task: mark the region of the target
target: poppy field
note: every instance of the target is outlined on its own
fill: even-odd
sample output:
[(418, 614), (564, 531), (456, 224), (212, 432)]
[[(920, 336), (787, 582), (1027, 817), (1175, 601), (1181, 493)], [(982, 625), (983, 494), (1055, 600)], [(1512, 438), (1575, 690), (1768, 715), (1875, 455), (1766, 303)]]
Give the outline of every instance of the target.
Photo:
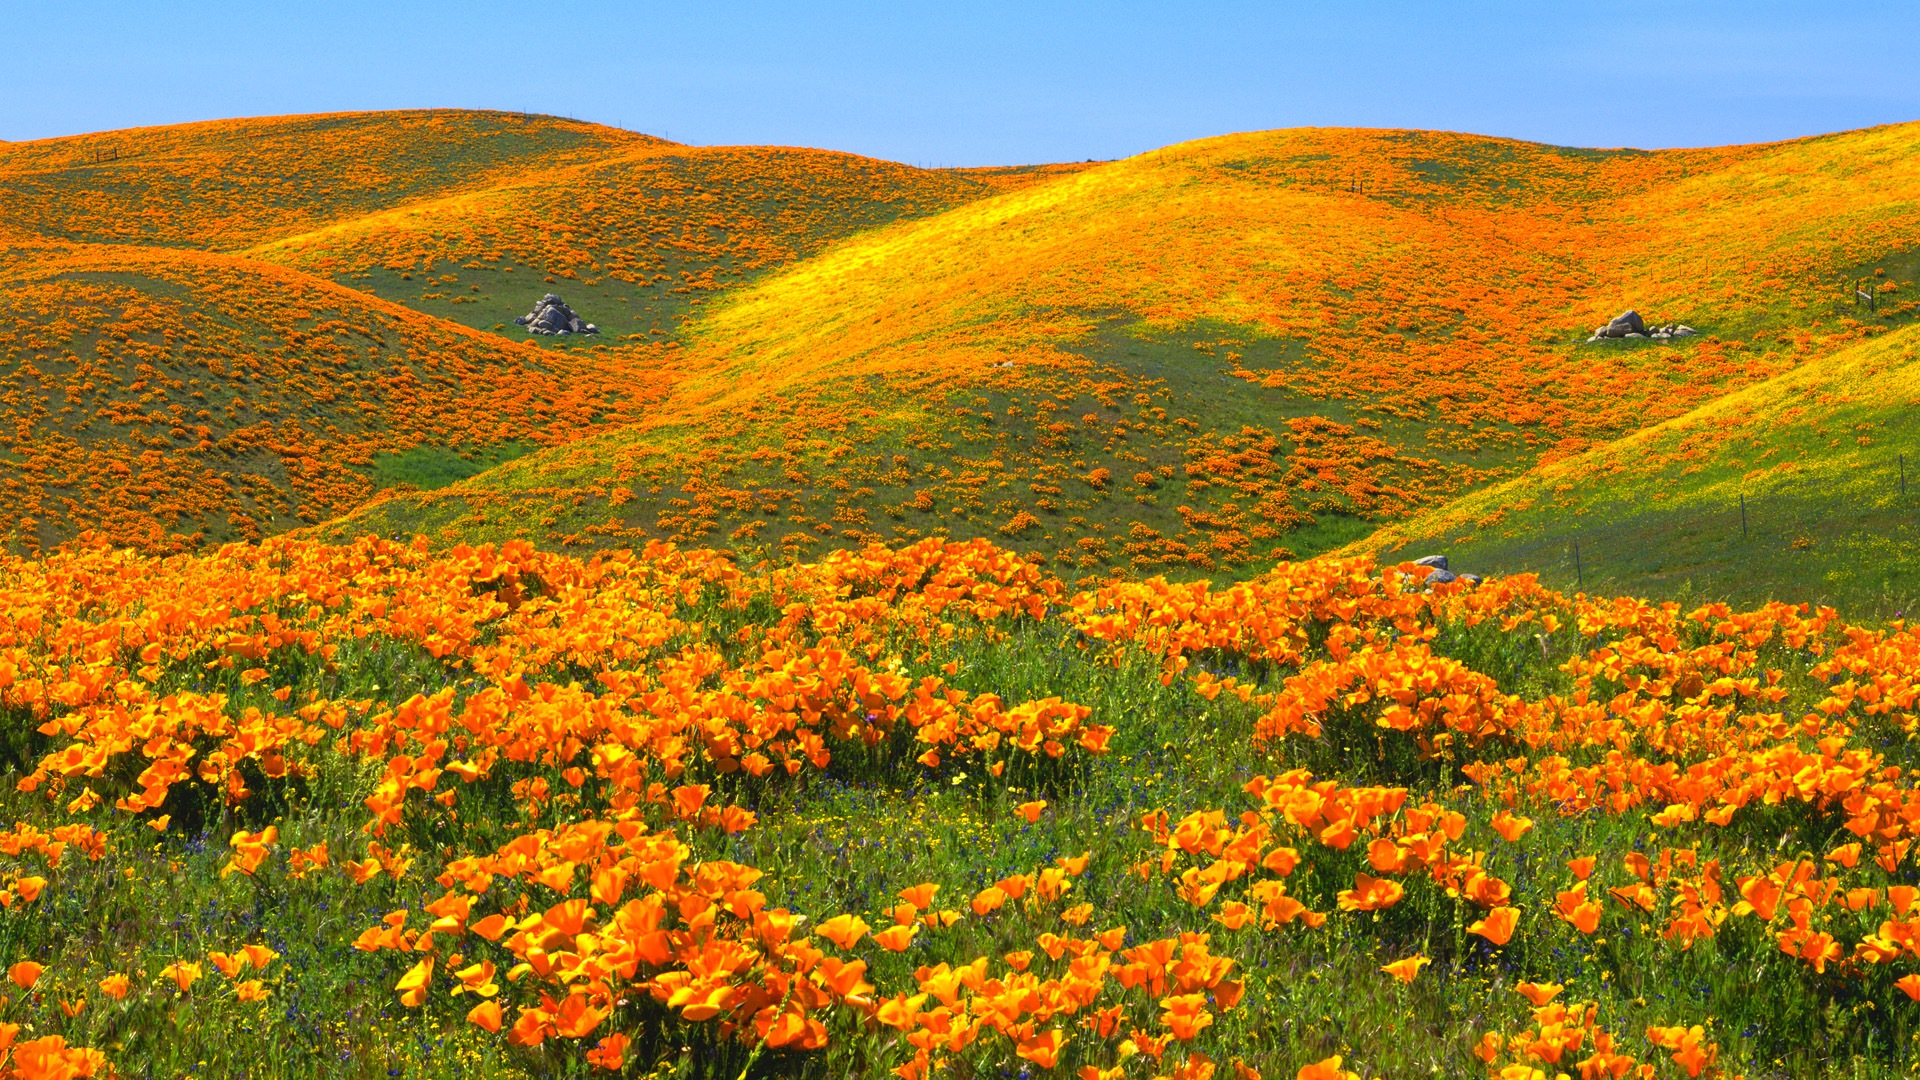
[[(1696, 151), (1582, 150), (1439, 132), (1309, 129), (1222, 136), (1104, 163), (931, 170), (799, 147), (700, 147), (550, 116), (430, 110), (251, 119), (0, 145), (0, 823), (0, 1078), (823, 1077), (1212, 1080), (1889, 1077), (1920, 1070), (1920, 634), (1907, 449), (1915, 440), (1920, 124)], [(512, 320), (554, 291), (601, 332), (536, 339)], [(1624, 307), (1698, 332), (1659, 340), (1587, 340)]]
[[(1066, 169), (923, 170), (818, 150), (685, 147), (625, 131), (547, 117), (445, 110), (213, 122), (0, 146), (0, 344), (0, 406), (9, 474), (1, 477), (12, 518), (0, 540), (16, 551), (42, 550), (85, 531), (148, 551), (188, 550), (310, 526), (360, 507), (379, 492), (445, 483), (517, 454), (646, 417), (674, 382), (683, 324), (716, 294), (850, 233), (1032, 182)], [(551, 289), (569, 294), (607, 325), (588, 348), (496, 332)]]
[[(1345, 548), (1377, 530), (1668, 421), (1904, 326), (1913, 317), (1900, 291), (1871, 313), (1845, 291), (1874, 268), (1910, 289), (1912, 267), (1891, 256), (1907, 249), (1916, 202), (1912, 124), (1771, 145), (1652, 153), (1574, 150), (1430, 132), (1296, 130), (1219, 137), (1110, 162), (856, 236), (719, 299), (687, 328), (671, 392), (642, 422), (533, 454), (466, 484), (378, 501), (329, 534), (344, 540), (357, 529), (505, 542), (536, 522), (545, 542), (580, 548), (635, 546), (655, 538), (789, 559), (847, 544), (981, 537), (1011, 546), (1067, 576), (1251, 573), (1280, 559)], [(1675, 341), (1587, 343), (1591, 329), (1628, 305), (1701, 332)]]
[(1920, 637), (1901, 626), (1851, 627), (1829, 609), (1696, 607), (1555, 593), (1526, 576), (1429, 586), (1424, 567), (1317, 559), (1237, 585), (1116, 583), (1082, 591), (984, 540), (867, 548), (777, 569), (664, 545), (582, 559), (517, 545), (449, 548), (367, 539), (345, 547), (285, 538), (166, 558), (93, 544), (0, 566), (0, 683), (13, 828), (1, 843), (10, 980), (0, 1028), (15, 1075), (646, 1075), (1497, 1076), (1892, 1075), (1920, 1055), (1920, 894), (1912, 875), (1913, 749)]

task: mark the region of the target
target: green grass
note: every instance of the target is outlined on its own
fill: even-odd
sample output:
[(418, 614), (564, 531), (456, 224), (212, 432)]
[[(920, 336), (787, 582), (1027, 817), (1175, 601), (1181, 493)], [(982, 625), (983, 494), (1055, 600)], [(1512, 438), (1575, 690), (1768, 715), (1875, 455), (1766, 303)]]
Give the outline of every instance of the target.
[[(543, 268), (503, 258), (478, 269), (455, 267), (416, 272), (374, 267), (336, 275), (338, 283), (370, 293), (381, 298), (474, 329), (553, 348), (617, 344), (628, 335), (679, 337), (682, 322), (698, 311), (699, 296), (673, 294), (666, 283), (652, 287), (611, 278), (547, 280)], [(526, 314), (548, 293), (558, 294), (584, 321), (595, 324), (601, 334), (584, 338), (532, 336), (512, 320)]]
[(1920, 607), (1920, 491), (1904, 499), (1891, 492), (1877, 499), (1848, 495), (1774, 493), (1747, 500), (1747, 529), (1742, 533), (1740, 502), (1698, 505), (1675, 511), (1647, 510), (1555, 519), (1522, 536), (1485, 535), (1451, 543), (1445, 536), (1413, 540), (1399, 555), (1447, 554), (1454, 569), (1489, 574), (1536, 573), (1551, 587), (1597, 594), (1628, 594), (1724, 601), (1746, 608), (1770, 601), (1827, 604), (1863, 621), (1906, 616)]
[(371, 469), (376, 488), (382, 490), (405, 487), (421, 490), (432, 490), (447, 486), (524, 455), (535, 448), (519, 441), (462, 450), (441, 446), (422, 446), (399, 452), (386, 452), (376, 455)]

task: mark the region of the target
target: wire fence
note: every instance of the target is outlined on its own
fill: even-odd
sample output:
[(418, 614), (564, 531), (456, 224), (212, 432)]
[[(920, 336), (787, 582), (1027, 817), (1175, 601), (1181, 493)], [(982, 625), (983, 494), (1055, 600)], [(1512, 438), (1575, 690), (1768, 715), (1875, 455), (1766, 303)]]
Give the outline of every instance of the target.
[(1801, 480), (1713, 500), (1690, 499), (1667, 508), (1659, 501), (1594, 507), (1581, 514), (1578, 527), (1506, 538), (1495, 527), (1461, 543), (1439, 545), (1457, 570), (1488, 574), (1536, 573), (1549, 587), (1598, 593), (1617, 592), (1666, 597), (1684, 595), (1744, 602), (1783, 599), (1823, 602), (1838, 598), (1878, 614), (1892, 614), (1920, 604), (1920, 476), (1901, 454), (1864, 478), (1853, 476), (1842, 486), (1832, 474), (1812, 474)]

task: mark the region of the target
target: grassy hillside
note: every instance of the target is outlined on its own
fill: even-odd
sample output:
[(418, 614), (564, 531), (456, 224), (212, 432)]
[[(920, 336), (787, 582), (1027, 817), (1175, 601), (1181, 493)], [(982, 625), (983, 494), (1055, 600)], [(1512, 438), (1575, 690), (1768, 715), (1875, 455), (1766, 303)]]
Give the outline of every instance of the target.
[[(689, 328), (684, 379), (647, 423), (533, 457), (433, 495), (385, 501), (336, 528), (421, 529), (445, 538), (517, 536), (533, 520), (546, 542), (623, 545), (655, 536), (779, 553), (922, 535), (993, 536), (1075, 571), (1213, 569), (1320, 551), (1537, 463), (1577, 453), (1852, 344), (1910, 315), (1836, 307), (1842, 281), (1901, 250), (1920, 215), (1919, 127), (1906, 125), (1775, 145), (1657, 153), (1581, 151), (1438, 133), (1304, 130), (1223, 137), (1096, 167), (851, 239), (727, 298)], [(1701, 329), (1699, 337), (1641, 349), (1584, 345), (1589, 329), (1626, 306)]]
[(376, 459), (395, 483), (432, 463), (563, 441), (594, 425), (635, 419), (665, 387), (637, 372), (613, 376), (606, 364), (557, 355), (467, 330), (272, 264), (205, 253), (100, 245), (10, 250), (0, 260), (0, 408), (7, 420), (2, 448), (11, 466), (0, 479), (11, 543), (32, 550), (89, 529), (116, 543), (167, 549), (227, 538), (250, 538), (328, 519), (366, 500), (377, 482)]
[[(343, 514), (379, 490), (441, 486), (526, 451), (641, 418), (675, 375), (681, 323), (719, 292), (861, 229), (1023, 185), (1051, 170), (922, 171), (842, 154), (762, 148), (687, 149), (612, 128), (512, 114), (431, 111), (231, 121), (13, 144), (0, 149), (0, 267), (8, 297), (0, 313), (0, 420), (6, 424), (8, 542), (29, 551), (91, 529), (116, 542), (163, 550), (276, 532)], [(510, 320), (551, 289), (608, 330), (600, 339), (534, 348)]]
[(410, 203), (490, 187), (531, 170), (556, 168), (663, 141), (626, 131), (552, 117), (467, 110), (420, 110), (225, 120), (0, 144), (0, 217), (48, 239), (79, 242), (126, 243), (229, 251)]
[(523, 336), (510, 322), (547, 291), (557, 292), (605, 333), (626, 337), (671, 339), (719, 293), (863, 230), (896, 220), (933, 214), (1018, 182), (1045, 177), (1050, 170), (928, 170), (826, 151), (754, 147), (699, 148), (649, 144), (587, 163), (533, 167), (481, 190), (430, 200), (258, 245), (249, 254), (334, 278), (347, 285), (469, 326)]
[[(1656, 153), (1576, 150), (1441, 133), (1303, 130), (1222, 137), (1093, 167), (931, 172), (822, 151), (687, 147), (547, 117), (430, 112), (223, 122), (0, 147), (12, 332), (5, 356), (21, 546), (51, 543), (90, 527), (139, 546), (181, 546), (326, 521), (335, 536), (363, 530), (611, 547), (664, 538), (784, 557), (882, 540), (991, 536), (1070, 574), (1209, 573), (1334, 549), (1467, 493), (1585, 451), (1842, 350), (1915, 317), (1909, 290), (1868, 312), (1842, 300), (1856, 278), (1911, 282), (1918, 127), (1889, 127), (1774, 145)], [(546, 290), (561, 292), (606, 335), (531, 348), (510, 319)], [(1703, 332), (1671, 344), (1586, 345), (1586, 330), (1626, 305)], [(201, 312), (220, 340), (211, 345), (149, 326), (186, 324)], [(367, 354), (365, 370), (336, 379), (335, 347)], [(406, 342), (368, 337), (408, 307)], [(262, 386), (234, 379), (262, 360)], [(306, 346), (323, 322), (332, 345)]]
[(1352, 549), (1410, 553), (1446, 552), (1459, 568), (1494, 573), (1537, 572), (1558, 586), (1658, 595), (1692, 594), (1750, 604), (1778, 598), (1829, 603), (1864, 616), (1905, 616), (1920, 610), (1920, 339), (1920, 328), (1909, 324), (1595, 450), (1554, 463), (1387, 528)]

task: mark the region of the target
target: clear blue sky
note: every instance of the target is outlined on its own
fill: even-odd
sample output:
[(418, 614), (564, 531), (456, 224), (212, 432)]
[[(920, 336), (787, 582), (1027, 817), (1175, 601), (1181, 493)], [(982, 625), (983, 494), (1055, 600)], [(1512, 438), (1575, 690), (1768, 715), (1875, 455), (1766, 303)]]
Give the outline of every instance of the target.
[(171, 3), (0, 0), (10, 40), (0, 72), (0, 138), (13, 140), (229, 116), (429, 106), (492, 107), (564, 114), (701, 144), (772, 143), (828, 147), (916, 163), (967, 165), (1110, 158), (1209, 134), (1300, 125), (1436, 127), (1578, 145), (1658, 147), (1756, 141), (1920, 118), (1920, 4), (1912, 0), (1823, 0), (1817, 3), (1361, 3), (997, 3), (630, 3), (328, 0)]

